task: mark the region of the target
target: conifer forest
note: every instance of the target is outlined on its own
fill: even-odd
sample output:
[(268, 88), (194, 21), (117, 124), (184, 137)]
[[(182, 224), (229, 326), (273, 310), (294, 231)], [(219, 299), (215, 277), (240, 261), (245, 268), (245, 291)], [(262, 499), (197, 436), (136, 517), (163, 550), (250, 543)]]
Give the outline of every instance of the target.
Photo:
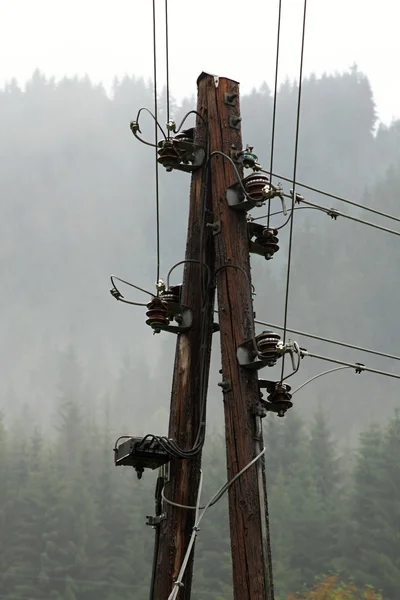
[[(0, 91), (0, 196), (2, 205), (0, 262), (4, 282), (1, 296), (0, 465), (0, 600), (147, 600), (155, 536), (145, 517), (153, 514), (156, 473), (148, 470), (140, 481), (131, 468), (113, 467), (113, 446), (118, 435), (166, 435), (176, 337), (164, 332), (154, 336), (146, 323), (145, 308), (119, 304), (109, 295), (109, 277), (113, 273), (153, 292), (155, 279), (154, 152), (135, 141), (128, 126), (140, 106), (152, 106), (152, 84), (133, 76), (115, 80), (111, 95), (87, 78), (66, 78), (57, 82), (36, 71), (23, 89), (13, 80)], [(344, 369), (313, 381), (293, 396), (293, 406), (282, 420), (271, 413), (263, 420), (276, 599), (353, 600), (398, 600), (400, 583), (400, 404), (398, 380)], [(291, 290), (287, 321), (293, 328), (397, 355), (400, 241), (393, 235), (315, 210), (298, 210), (294, 229)], [(400, 120), (384, 126), (377, 120), (373, 95), (367, 76), (354, 65), (345, 72), (305, 78), (303, 88), (298, 180), (394, 215), (400, 215)], [(192, 600), (231, 600), (232, 590), (227, 500), (225, 496), (205, 515), (197, 541)], [(190, 175), (160, 170), (161, 274), (184, 257)], [(211, 496), (227, 479), (218, 344), (214, 344), (207, 410), (207, 433), (203, 463), (205, 499)], [(282, 325), (288, 236), (285, 228), (280, 235), (280, 252), (268, 263), (259, 256), (251, 257), (257, 319)], [(241, 98), (243, 142), (252, 145), (264, 166), (269, 164), (273, 94), (266, 84)], [(287, 79), (279, 88), (274, 172), (291, 177), (298, 84)], [(291, 338), (310, 351), (400, 374), (399, 362), (293, 334)], [(398, 224), (303, 190), (307, 199), (396, 230)], [(305, 356), (290, 385), (297, 387), (330, 366)], [(196, 105), (194, 96), (170, 107), (176, 122)], [(141, 125), (151, 135), (154, 124), (144, 116)], [(133, 291), (132, 299), (147, 302), (140, 292)], [(160, 90), (160, 108), (164, 106), (165, 90)], [(282, 215), (274, 216), (276, 227), (284, 221)], [(176, 284), (183, 271), (174, 270)]]

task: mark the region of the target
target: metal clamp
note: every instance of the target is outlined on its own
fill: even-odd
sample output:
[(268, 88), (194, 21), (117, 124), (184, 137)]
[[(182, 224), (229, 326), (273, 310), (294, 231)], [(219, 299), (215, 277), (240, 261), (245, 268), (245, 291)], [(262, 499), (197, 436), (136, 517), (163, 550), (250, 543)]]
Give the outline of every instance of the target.
[(239, 130), (242, 119), (242, 118), (238, 116), (230, 115), (229, 120), (229, 126), (234, 129)]
[(217, 384), (218, 386), (222, 388), (222, 392), (225, 393), (232, 391), (232, 387), (230, 379), (228, 378), (223, 377), (222, 381)]
[(207, 227), (213, 230), (213, 235), (216, 235), (220, 233), (221, 231), (221, 221), (219, 220), (213, 223), (207, 223), (206, 226)]
[(146, 525), (153, 527), (159, 526), (161, 522), (166, 519), (166, 514), (164, 513), (160, 514), (162, 515), (156, 516), (146, 516)]
[(234, 93), (225, 92), (224, 95), (224, 103), (229, 106), (235, 106), (235, 100), (237, 99), (238, 95), (237, 93), (233, 92)]
[[(191, 328), (193, 320), (193, 313), (191, 309), (185, 306), (179, 306), (179, 312), (174, 314), (174, 319), (177, 324), (171, 325), (173, 324), (165, 325), (161, 324), (157, 327), (162, 330), (177, 334), (188, 331)], [(172, 311), (172, 303), (169, 303), (168, 309)]]

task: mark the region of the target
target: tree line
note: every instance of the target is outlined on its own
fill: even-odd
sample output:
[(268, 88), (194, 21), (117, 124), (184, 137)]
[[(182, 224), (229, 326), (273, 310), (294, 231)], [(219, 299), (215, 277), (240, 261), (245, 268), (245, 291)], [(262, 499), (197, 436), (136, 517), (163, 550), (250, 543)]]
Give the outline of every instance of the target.
[[(53, 431), (30, 430), (21, 425), (24, 416), (9, 425), (2, 424), (0, 431), (0, 597), (7, 599), (96, 600), (126, 599), (143, 600), (147, 598), (152, 561), (153, 531), (145, 525), (146, 515), (153, 514), (155, 473), (147, 471), (141, 481), (137, 481), (132, 468), (113, 466), (114, 434), (110, 426), (110, 403), (105, 399), (102, 414), (87, 409), (93, 405), (81, 380), (74, 355), (71, 351), (65, 360), (64, 376), (60, 378)], [(271, 415), (265, 419), (266, 459), (276, 599), (285, 600), (290, 594), (305, 593), (319, 577), (337, 575), (340, 580), (381, 590), (385, 600), (395, 600), (400, 584), (400, 542), (397, 534), (400, 524), (400, 414), (395, 412), (384, 427), (373, 423), (362, 433), (355, 449), (345, 448), (332, 438), (326, 411), (319, 406), (308, 425), (293, 408), (283, 420)], [(193, 593), (193, 599), (228, 600), (232, 596), (227, 497), (224, 497), (205, 517), (197, 543)], [(205, 476), (204, 499), (214, 493), (226, 479), (224, 436), (211, 428), (207, 438), (203, 470)]]

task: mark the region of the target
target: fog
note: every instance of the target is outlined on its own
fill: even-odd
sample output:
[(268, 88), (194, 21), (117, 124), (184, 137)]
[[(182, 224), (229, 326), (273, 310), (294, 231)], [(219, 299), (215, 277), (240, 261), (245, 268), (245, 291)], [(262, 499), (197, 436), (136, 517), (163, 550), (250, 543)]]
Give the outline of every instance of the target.
[[(120, 434), (166, 433), (175, 337), (164, 332), (154, 336), (145, 322), (145, 308), (119, 304), (109, 295), (111, 273), (153, 292), (156, 275), (154, 152), (133, 138), (128, 124), (140, 107), (152, 105), (152, 87), (135, 75), (115, 80), (111, 95), (88, 78), (69, 77), (56, 81), (36, 71), (23, 89), (13, 80), (0, 91), (0, 179), (3, 292), (1, 299), (1, 361), (0, 404), (4, 417), (3, 457), (0, 461), (7, 485), (3, 487), (3, 534), (10, 536), (12, 551), (0, 554), (0, 590), (5, 597), (81, 599), (97, 594), (90, 571), (114, 556), (103, 598), (111, 599), (112, 577), (135, 590), (135, 599), (145, 597), (145, 583), (138, 585), (140, 568), (150, 574), (150, 564), (141, 564), (136, 575), (128, 570), (129, 558), (117, 560), (122, 550), (114, 536), (118, 530), (126, 543), (145, 535), (142, 518), (152, 501), (151, 474), (141, 488), (122, 474), (112, 474), (112, 441)], [(399, 244), (396, 236), (341, 218), (333, 220), (319, 211), (302, 210), (295, 213), (288, 325), (294, 328), (397, 355), (398, 271)], [(311, 75), (305, 80), (301, 118), (298, 175), (299, 180), (398, 216), (400, 122), (383, 125), (377, 119), (373, 93), (367, 76), (355, 67), (334, 75)], [(347, 370), (322, 377), (294, 395), (294, 406), (275, 428), (276, 448), (287, 449), (296, 430), (305, 463), (317, 431), (325, 428), (340, 463), (340, 484), (329, 494), (329, 502), (344, 488), (348, 511), (357, 512), (349, 481), (357, 481), (354, 449), (360, 449), (359, 434), (376, 421), (384, 428), (381, 445), (389, 444), (393, 411), (398, 405), (398, 382), (390, 378)], [(272, 517), (281, 597), (335, 567), (344, 547), (350, 555), (353, 540), (335, 540), (336, 545), (322, 565), (315, 541), (314, 562), (298, 564), (287, 555), (290, 544), (278, 527), (277, 508), (285, 476), (294, 490), (288, 508), (299, 493), (301, 462), (293, 472), (294, 456), (285, 461), (271, 451)], [(161, 276), (184, 257), (190, 175), (160, 170)], [(251, 257), (257, 319), (279, 324), (283, 322), (288, 239), (286, 227), (280, 234), (280, 250), (272, 261)], [(243, 141), (252, 145), (264, 166), (269, 164), (271, 131), (272, 95), (266, 83), (242, 96)], [(292, 176), (297, 85), (287, 80), (279, 89), (274, 170), (288, 177)], [(216, 385), (220, 365), (219, 340), (215, 335), (209, 396), (207, 458), (221, 461), (208, 486), (218, 486), (224, 478), (221, 390)], [(397, 362), (294, 335), (289, 335), (310, 351), (400, 374)], [(308, 200), (396, 229), (397, 224), (311, 192), (306, 194)], [(212, 593), (203, 570), (211, 567), (212, 526), (199, 544), (201, 570), (197, 570), (197, 594)], [(390, 599), (397, 584), (378, 572), (368, 581), (369, 568), (358, 564), (352, 567), (361, 582), (384, 587)], [(330, 365), (307, 357), (290, 383), (295, 388)], [(28, 501), (32, 494), (47, 516), (28, 533), (19, 529), (30, 523)], [(215, 572), (220, 598), (229, 598), (229, 561)], [(172, 101), (175, 121), (195, 106), (194, 98)], [(37, 544), (37, 561), (26, 558), (20, 544), (26, 536)], [(75, 494), (82, 495), (82, 522), (73, 521)], [(136, 498), (137, 524), (127, 512), (130, 494)], [(113, 510), (114, 493), (121, 494), (121, 523)], [(143, 136), (151, 139), (153, 127), (150, 119), (143, 117)], [(132, 299), (143, 303), (148, 298), (140, 292), (123, 289)], [(62, 555), (63, 543), (74, 543), (73, 558)], [(22, 577), (38, 578), (37, 587), (22, 587)], [(27, 449), (28, 461), (15, 452), (16, 441)], [(160, 93), (161, 122), (165, 121), (165, 92)], [(59, 511), (57, 524), (50, 524), (52, 511)], [(151, 555), (151, 538), (146, 535), (147, 555)], [(78, 569), (74, 561), (80, 552), (84, 555)], [(285, 568), (298, 575), (285, 579)], [(229, 548), (224, 532), (222, 554)], [(70, 527), (77, 529), (72, 542), (69, 536)], [(40, 495), (44, 481), (49, 494)], [(86, 476), (91, 486), (83, 493)], [(308, 517), (303, 515), (301, 525), (304, 529)], [(89, 537), (78, 532), (85, 527)]]

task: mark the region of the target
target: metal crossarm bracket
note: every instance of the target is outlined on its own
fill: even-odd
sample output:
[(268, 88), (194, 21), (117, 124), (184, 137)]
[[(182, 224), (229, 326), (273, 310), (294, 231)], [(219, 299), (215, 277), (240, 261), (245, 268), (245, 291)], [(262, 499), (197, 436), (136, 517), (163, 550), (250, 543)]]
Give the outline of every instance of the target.
[(146, 525), (154, 527), (158, 526), (162, 521), (166, 519), (166, 514), (164, 513), (160, 514), (162, 515), (156, 516), (146, 516)]
[(257, 202), (251, 200), (245, 196), (241, 183), (235, 183), (227, 188), (226, 193), (226, 197), (229, 207), (237, 210), (244, 211), (248, 211), (255, 207), (262, 207), (266, 201), (264, 200)]

